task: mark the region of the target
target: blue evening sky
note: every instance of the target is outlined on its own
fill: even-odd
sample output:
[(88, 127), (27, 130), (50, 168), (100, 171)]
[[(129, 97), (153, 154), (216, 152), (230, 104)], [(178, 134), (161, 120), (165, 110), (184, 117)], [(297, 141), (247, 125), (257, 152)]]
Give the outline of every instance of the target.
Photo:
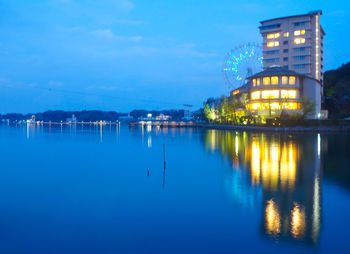
[(336, 68), (350, 60), (349, 33), (350, 15), (350, 5), (348, 1), (282, 0), (249, 1), (237, 0), (87, 0), (0, 0), (0, 113), (13, 112), (37, 112), (52, 109), (75, 110), (92, 109), (113, 110), (126, 112), (135, 108), (157, 109), (174, 108), (181, 108), (184, 103), (192, 104), (198, 107), (210, 96), (219, 96), (227, 92), (221, 73), (223, 58), (228, 51), (241, 43), (261, 41), (258, 29), (259, 21), (275, 17), (305, 13), (311, 10), (323, 9), (321, 23), (326, 33), (324, 44), (324, 52), (325, 70)]

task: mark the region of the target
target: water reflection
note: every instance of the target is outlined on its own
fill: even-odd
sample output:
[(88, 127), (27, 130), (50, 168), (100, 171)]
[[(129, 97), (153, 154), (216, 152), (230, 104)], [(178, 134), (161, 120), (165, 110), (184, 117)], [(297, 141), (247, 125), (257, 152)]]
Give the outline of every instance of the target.
[(281, 220), (279, 210), (277, 205), (272, 199), (268, 201), (267, 200), (267, 205), (265, 211), (265, 216), (266, 220), (265, 227), (268, 234), (273, 235), (278, 235), (280, 232), (281, 224)]
[(232, 166), (232, 171), (225, 174), (225, 185), (230, 187), (226, 188), (230, 194), (243, 203), (251, 203), (254, 208), (258, 202), (262, 205), (262, 235), (280, 239), (291, 239), (315, 244), (318, 242), (321, 223), (321, 182), (320, 178), (321, 152), (321, 134), (316, 135), (298, 136), (275, 134), (258, 134), (211, 130), (204, 132), (204, 140), (207, 150), (213, 153), (219, 151), (224, 159), (228, 158)]

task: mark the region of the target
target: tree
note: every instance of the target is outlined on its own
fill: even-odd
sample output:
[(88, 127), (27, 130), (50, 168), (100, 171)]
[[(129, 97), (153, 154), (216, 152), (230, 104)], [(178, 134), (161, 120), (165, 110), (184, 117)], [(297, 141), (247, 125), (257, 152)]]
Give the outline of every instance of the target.
[(284, 96), (283, 95), (279, 104), (281, 110), (280, 113), (280, 118), (287, 118), (288, 116), (285, 111), (285, 108), (287, 103), (290, 98), (290, 96), (288, 95)]
[(346, 64), (335, 70), (326, 71), (324, 74), (324, 90), (325, 94), (324, 101), (324, 107), (328, 110), (330, 118), (342, 118), (350, 116), (350, 62)]
[(302, 118), (305, 119), (307, 118), (307, 117), (312, 115), (315, 114), (315, 103), (308, 97), (303, 97), (302, 96), (301, 101)]
[(210, 118), (211, 114), (211, 110), (208, 103), (205, 103), (204, 107), (204, 111), (203, 114), (204, 112), (204, 117), (206, 121), (210, 122), (211, 116)]
[(228, 102), (228, 106), (231, 112), (230, 111), (231, 115), (232, 116), (233, 114), (232, 121), (235, 123), (233, 124), (237, 124), (237, 116), (236, 112), (238, 108), (239, 108), (241, 103), (240, 102), (238, 98), (231, 96), (230, 98), (229, 96)]
[(216, 111), (214, 106), (213, 104), (210, 110), (210, 120), (212, 120), (212, 121), (217, 119), (217, 116)]
[(223, 120), (225, 122), (227, 122), (227, 120), (228, 106), (227, 97), (223, 96), (222, 95), (221, 102), (218, 106), (218, 113), (220, 120)]

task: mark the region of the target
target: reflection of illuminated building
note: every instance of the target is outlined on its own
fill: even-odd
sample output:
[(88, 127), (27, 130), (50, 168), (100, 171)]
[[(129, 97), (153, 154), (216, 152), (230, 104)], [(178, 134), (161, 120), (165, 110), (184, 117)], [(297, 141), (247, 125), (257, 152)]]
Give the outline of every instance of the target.
[(281, 224), (281, 220), (277, 205), (275, 203), (273, 200), (268, 200), (267, 203), (265, 211), (265, 216), (266, 220), (265, 227), (268, 234), (272, 235), (276, 235), (280, 233)]
[[(278, 208), (276, 209), (279, 214), (281, 226), (281, 230), (278, 237), (284, 237), (316, 243), (318, 240), (320, 225), (320, 159), (317, 154), (317, 141), (315, 137), (307, 137), (307, 140), (300, 140), (296, 146), (295, 140), (289, 141), (280, 141), (277, 149), (279, 154), (276, 163), (272, 155), (269, 163), (273, 164), (269, 168), (278, 168), (277, 184), (268, 185), (264, 184), (264, 180), (262, 180), (263, 190), (263, 198), (265, 214), (263, 224), (268, 225), (269, 217), (265, 215), (269, 207), (269, 203), (271, 199), (278, 204)], [(277, 173), (271, 169), (270, 178), (275, 179)], [(264, 232), (274, 237), (276, 235), (271, 235), (265, 226)], [(274, 142), (270, 142), (269, 146), (275, 147)], [(266, 159), (261, 155), (261, 162)]]
[[(295, 239), (306, 242), (317, 243), (319, 235), (321, 219), (320, 211), (321, 207), (320, 163), (320, 136), (290, 137), (283, 135), (254, 134), (211, 130), (206, 133), (205, 139), (207, 148), (213, 152), (218, 149), (223, 157), (231, 159), (233, 169), (225, 178), (225, 186), (228, 180), (232, 182), (232, 187), (227, 189), (240, 199), (244, 198), (248, 200), (253, 198), (254, 202), (261, 202), (253, 190), (262, 190), (261, 198), (263, 203), (262, 218), (262, 230), (264, 234), (274, 238)], [(240, 174), (239, 182), (234, 176)], [(249, 182), (249, 188), (245, 187), (245, 182)]]
[(253, 184), (258, 184), (261, 182), (264, 188), (273, 189), (277, 189), (279, 186), (283, 189), (294, 187), (296, 175), (297, 149), (296, 144), (294, 143), (281, 142), (276, 140), (272, 140), (268, 143), (262, 143), (256, 140), (253, 140), (250, 145), (250, 150), (248, 154), (251, 159), (250, 167), (251, 169), (251, 178)]
[(224, 181), (224, 185), (232, 201), (246, 207), (253, 207), (261, 197), (261, 188), (252, 188), (249, 178), (245, 178), (246, 171), (244, 172), (246, 162), (244, 159), (244, 150), (240, 150), (241, 146), (243, 148), (246, 141), (247, 135), (242, 133), (226, 131), (208, 130), (205, 136), (205, 141), (206, 149), (212, 153), (219, 150), (223, 157), (228, 157), (231, 163), (233, 170), (225, 175)]

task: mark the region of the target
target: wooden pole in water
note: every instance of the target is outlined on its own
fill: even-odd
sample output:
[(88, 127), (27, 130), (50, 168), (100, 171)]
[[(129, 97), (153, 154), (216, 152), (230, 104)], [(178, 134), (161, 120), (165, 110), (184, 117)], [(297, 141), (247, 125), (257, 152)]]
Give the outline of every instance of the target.
[(163, 159), (164, 163), (163, 176), (163, 189), (165, 186), (165, 173), (166, 167), (165, 152), (165, 145), (163, 142)]
[(163, 156), (164, 166), (164, 170), (165, 168), (166, 163), (165, 156), (165, 144), (163, 144)]

